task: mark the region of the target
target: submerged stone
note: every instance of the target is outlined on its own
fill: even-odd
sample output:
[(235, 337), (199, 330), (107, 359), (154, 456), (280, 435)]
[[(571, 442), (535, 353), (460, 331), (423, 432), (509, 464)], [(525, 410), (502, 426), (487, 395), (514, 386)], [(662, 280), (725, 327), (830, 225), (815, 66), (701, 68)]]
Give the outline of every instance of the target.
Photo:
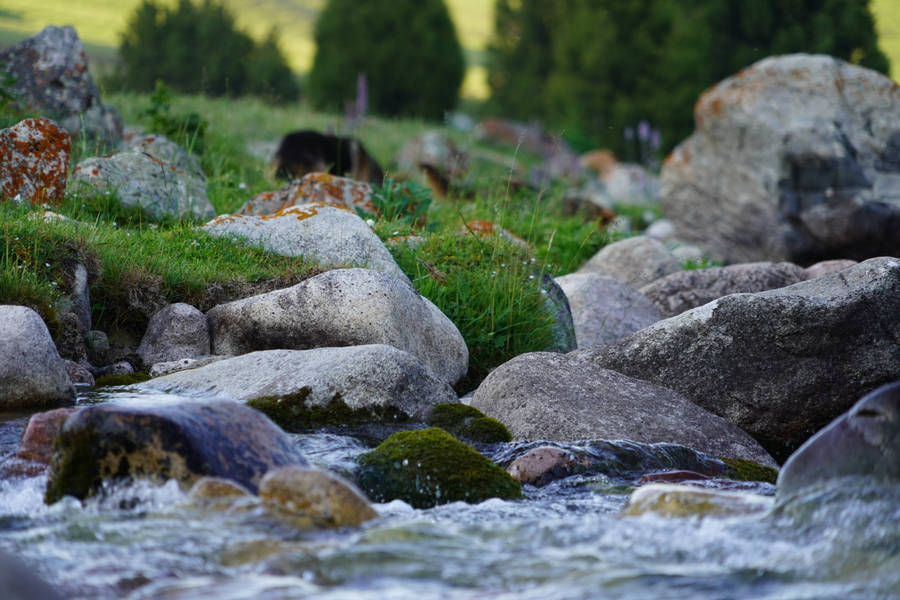
[(268, 472), (260, 484), (259, 495), (269, 509), (281, 514), (287, 514), (301, 525), (309, 525), (323, 527), (354, 527), (379, 516), (362, 493), (352, 483), (337, 475), (318, 469), (290, 466)]
[(425, 430), (394, 433), (374, 450), (359, 457), (358, 461), (361, 467), (358, 477), (359, 484), (370, 497), (379, 503), (399, 499), (417, 508), (428, 508), (436, 505), (457, 501), (477, 503), (490, 498), (517, 499), (522, 497), (520, 484), (499, 467), (475, 450), (439, 428), (430, 428)]
[(633, 492), (621, 516), (638, 516), (650, 513), (665, 517), (725, 517), (758, 513), (769, 509), (772, 505), (772, 498), (748, 493), (701, 488), (685, 485), (656, 483), (640, 487)]
[(45, 499), (49, 505), (67, 495), (83, 499), (97, 492), (103, 480), (145, 478), (158, 480), (175, 479), (186, 489), (203, 476), (215, 476), (230, 479), (254, 492), (267, 471), (280, 466), (308, 464), (286, 434), (259, 412), (237, 403), (222, 401), (208, 403), (198, 401), (175, 404), (131, 405), (99, 405), (83, 408), (69, 417), (54, 443), (54, 453)]

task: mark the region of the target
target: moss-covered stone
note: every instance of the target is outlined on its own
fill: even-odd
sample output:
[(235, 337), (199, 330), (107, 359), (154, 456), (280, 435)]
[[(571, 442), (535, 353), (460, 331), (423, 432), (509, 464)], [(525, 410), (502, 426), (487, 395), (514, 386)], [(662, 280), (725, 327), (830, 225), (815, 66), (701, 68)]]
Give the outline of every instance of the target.
[(137, 372), (126, 374), (111, 374), (98, 377), (95, 381), (95, 388), (132, 385), (146, 381), (150, 379), (149, 373), (144, 372)]
[(308, 406), (308, 400), (311, 390), (307, 385), (292, 394), (277, 396), (267, 396), (247, 401), (247, 405), (264, 413), (278, 425), (289, 432), (307, 432), (326, 427), (337, 427), (361, 425), (376, 422), (386, 422), (397, 423), (409, 421), (409, 415), (393, 406), (352, 409), (341, 399), (340, 394), (336, 394), (328, 404), (323, 406)]
[(433, 427), (425, 430), (399, 432), (390, 436), (374, 450), (359, 457), (360, 470), (358, 480), (361, 487), (371, 498), (379, 502), (400, 499), (417, 508), (426, 508), (455, 501), (476, 503), (489, 498), (517, 499), (522, 497), (521, 485), (507, 473), (471, 447), (461, 442), (442, 429)]
[(504, 424), (496, 419), (487, 416), (474, 407), (458, 403), (443, 403), (435, 406), (427, 422), (434, 427), (439, 427), (455, 436), (477, 442), (488, 443), (510, 442), (513, 437)]
[(760, 481), (775, 484), (778, 476), (778, 470), (772, 467), (759, 464), (755, 462), (743, 459), (733, 458), (721, 458), (722, 462), (727, 466), (726, 477), (737, 480), (744, 481)]

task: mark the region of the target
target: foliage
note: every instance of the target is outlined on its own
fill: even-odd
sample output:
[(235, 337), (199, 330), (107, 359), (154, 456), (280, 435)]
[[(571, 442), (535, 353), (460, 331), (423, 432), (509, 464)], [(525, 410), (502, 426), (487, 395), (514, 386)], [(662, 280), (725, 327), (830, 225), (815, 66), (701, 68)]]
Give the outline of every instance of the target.
[(361, 455), (358, 460), (361, 467), (357, 478), (359, 484), (369, 497), (378, 502), (400, 499), (417, 508), (428, 508), (441, 504), (457, 501), (477, 503), (489, 498), (518, 499), (522, 497), (521, 485), (507, 473), (475, 450), (438, 427), (423, 430), (398, 432), (390, 436), (374, 450)]
[(387, 3), (370, 0), (329, 0), (318, 19), (315, 30), (316, 54), (308, 81), (308, 91), (314, 105), (338, 110), (355, 97), (358, 74), (364, 74), (368, 83), (369, 104), (374, 112), (385, 115), (413, 115), (438, 120), (455, 105), (465, 66), (459, 41), (443, 0), (399, 0)]
[(202, 4), (195, 4), (190, 0), (179, 0), (176, 7), (159, 6), (154, 0), (143, 0), (132, 15), (122, 37), (119, 52), (122, 65), (116, 79), (123, 88), (150, 92), (160, 79), (181, 92), (192, 93), (204, 92), (213, 95), (256, 93), (278, 100), (291, 100), (296, 98), (299, 90), (277, 42), (277, 32), (273, 29), (259, 46), (245, 33), (236, 29), (234, 17), (226, 7), (216, 0), (203, 0)]
[[(413, 181), (397, 182), (391, 178), (386, 178), (381, 186), (373, 185), (371, 199), (381, 219), (388, 221), (395, 221), (412, 226), (423, 223), (425, 219), (432, 201), (430, 189)], [(367, 214), (357, 209), (361, 216), (365, 217)]]
[(142, 112), (141, 116), (147, 125), (149, 132), (162, 134), (174, 142), (197, 154), (202, 154), (204, 149), (204, 138), (208, 123), (196, 112), (183, 115), (173, 115), (171, 111), (172, 92), (161, 80), (157, 80), (154, 93), (150, 97), (150, 106)]
[(689, 134), (693, 126), (692, 107), (699, 94), (708, 87), (767, 55), (797, 52), (825, 53), (887, 73), (888, 61), (879, 49), (868, 0), (761, 0), (747, 3), (737, 0), (636, 0), (628, 3), (615, 0), (497, 0), (495, 34), (487, 53), (493, 109), (518, 119), (542, 118), (555, 127), (563, 128), (567, 137), (593, 140), (596, 145), (611, 148), (623, 157), (635, 151), (623, 133), (644, 121), (661, 131), (662, 148), (667, 151)]

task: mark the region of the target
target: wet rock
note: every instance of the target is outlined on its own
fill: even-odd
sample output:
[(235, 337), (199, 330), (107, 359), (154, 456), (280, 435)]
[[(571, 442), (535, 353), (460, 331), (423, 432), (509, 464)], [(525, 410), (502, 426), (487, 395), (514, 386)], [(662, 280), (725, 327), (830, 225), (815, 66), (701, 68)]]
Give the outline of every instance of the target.
[(298, 467), (284, 467), (268, 472), (260, 484), (259, 495), (269, 509), (281, 514), (287, 514), (294, 518), (318, 527), (356, 527), (379, 516), (362, 493), (352, 483), (337, 475), (318, 469)]
[(160, 134), (148, 134), (129, 139), (123, 149), (145, 153), (165, 163), (172, 165), (181, 171), (201, 181), (205, 181), (206, 177), (196, 156), (189, 152), (184, 148)]
[(34, 310), (22, 306), (0, 305), (0, 409), (29, 408), (40, 408), (68, 403), (74, 400), (75, 392), (66, 372), (65, 362), (59, 355), (48, 330), (42, 319)]
[(65, 360), (65, 369), (70, 381), (74, 384), (82, 384), (92, 388), (95, 383), (95, 379), (89, 367), (88, 363), (84, 362), (81, 363), (70, 360)]
[(666, 471), (644, 474), (637, 483), (642, 484), (663, 482), (670, 483), (678, 483), (686, 481), (700, 481), (709, 479), (709, 476), (701, 473), (685, 470), (672, 470)]
[(645, 296), (615, 279), (595, 273), (575, 273), (555, 278), (557, 282), (565, 293), (571, 307), (578, 347), (583, 348), (603, 346), (629, 335), (661, 319), (662, 315), (659, 309)]
[(658, 240), (644, 236), (637, 236), (607, 245), (591, 258), (579, 269), (577, 273), (595, 273), (613, 278), (632, 288), (637, 289), (671, 273), (682, 270), (681, 262)]
[(765, 464), (775, 465), (770, 456), (748, 435), (730, 423), (690, 402), (677, 392), (614, 372), (566, 355), (547, 353), (529, 353), (514, 358), (492, 371), (475, 392), (471, 405), (504, 423), (510, 430), (516, 440), (545, 440), (566, 441), (598, 438), (631, 440), (650, 443), (664, 442), (681, 444), (715, 456), (744, 458)]
[(0, 598), (7, 600), (62, 600), (64, 596), (42, 579), (28, 566), (15, 556), (0, 549)]
[(779, 263), (759, 262), (676, 272), (661, 278), (641, 288), (640, 292), (658, 307), (664, 317), (671, 317), (729, 294), (758, 292), (785, 287), (809, 278), (805, 269), (791, 263)]
[(244, 486), (232, 480), (219, 477), (205, 476), (196, 481), (190, 490), (189, 497), (195, 500), (224, 500), (238, 498), (252, 495), (250, 491)]
[(806, 279), (812, 279), (838, 272), (858, 264), (857, 261), (842, 259), (836, 260), (829, 260), (816, 263), (806, 268)]
[(259, 216), (233, 214), (220, 216), (205, 224), (201, 229), (213, 236), (237, 238), (244, 243), (263, 247), (266, 251), (285, 256), (302, 256), (323, 265), (367, 266), (405, 280), (406, 277), (380, 239), (360, 217), (349, 209), (321, 202), (309, 202), (288, 207), (272, 214)]
[(772, 505), (772, 499), (764, 496), (739, 492), (700, 488), (686, 485), (655, 483), (640, 487), (633, 492), (626, 507), (621, 513), (623, 517), (632, 517), (650, 514), (666, 517), (680, 518), (689, 517), (725, 517), (757, 514), (769, 510)]
[(457, 501), (477, 503), (490, 498), (517, 499), (522, 497), (519, 483), (499, 467), (473, 449), (439, 428), (431, 428), (427, 430), (398, 432), (390, 436), (374, 450), (359, 457), (358, 483), (368, 496), (377, 502), (385, 502), (400, 499), (417, 508), (428, 508), (436, 505)]
[(507, 472), (517, 481), (540, 487), (555, 480), (564, 478), (573, 474), (575, 462), (575, 454), (562, 449), (550, 446), (543, 446), (534, 449), (513, 461), (507, 468)]
[(74, 170), (69, 185), (69, 190), (74, 193), (113, 193), (124, 206), (143, 209), (150, 218), (160, 220), (169, 218), (208, 219), (216, 214), (207, 196), (205, 181), (145, 152), (127, 150), (105, 157), (94, 157), (81, 161)]
[(848, 476), (863, 476), (870, 480), (878, 480), (888, 482), (900, 482), (900, 381), (881, 387), (863, 397), (848, 411), (803, 444), (787, 461), (778, 477), (777, 492), (779, 499), (787, 497), (806, 487), (816, 485), (831, 479)]
[(605, 348), (576, 351), (573, 356), (621, 373), (671, 388), (706, 409), (729, 420), (755, 437), (776, 459), (783, 460), (806, 439), (851, 406), (857, 397), (900, 377), (900, 294), (900, 258), (870, 259), (846, 270), (779, 289), (753, 294), (734, 294), (659, 322)]
[(30, 417), (23, 431), (22, 436), (16, 456), (24, 460), (29, 460), (45, 465), (50, 465), (53, 454), (53, 441), (68, 417), (76, 411), (76, 409), (67, 407), (35, 414)]
[(205, 366), (226, 358), (226, 356), (204, 356), (193, 358), (186, 358), (173, 361), (169, 361), (153, 363), (148, 372), (150, 378), (159, 377), (172, 373), (189, 369)]
[(368, 214), (377, 215), (378, 211), (372, 200), (372, 186), (367, 183), (326, 173), (309, 173), (299, 180), (290, 181), (279, 190), (257, 194), (238, 209), (235, 214), (261, 216), (274, 214), (287, 208), (312, 202), (323, 203), (346, 208), (353, 212), (360, 210)]
[(62, 202), (66, 186), (70, 148), (69, 135), (48, 118), (24, 119), (10, 128), (0, 130), (0, 197), (38, 205), (45, 203), (57, 205)]
[(307, 350), (280, 350), (260, 351), (218, 361), (209, 365), (156, 378), (140, 385), (141, 388), (188, 394), (206, 393), (245, 402), (264, 412), (281, 426), (291, 431), (307, 431), (328, 425), (348, 425), (362, 422), (424, 420), (436, 404), (456, 401), (456, 396), (449, 384), (438, 379), (411, 354), (386, 345), (364, 345), (347, 347), (332, 347)]
[(211, 331), (213, 352), (217, 354), (241, 354), (257, 350), (277, 348), (295, 349), (372, 344), (387, 344), (411, 353), (424, 363), (439, 379), (453, 384), (466, 373), (468, 366), (468, 351), (464, 340), (454, 324), (432, 303), (418, 294), (406, 281), (369, 269), (336, 269), (310, 278), (292, 287), (216, 306), (207, 313)]
[(103, 480), (138, 478), (158, 480), (174, 479), (187, 489), (204, 475), (230, 479), (254, 492), (265, 473), (276, 467), (308, 464), (289, 437), (262, 414), (240, 404), (224, 401), (212, 402), (190, 401), (176, 404), (121, 405), (109, 404), (89, 406), (81, 409), (68, 418), (54, 444), (54, 453), (45, 499), (49, 505), (67, 495), (82, 499), (97, 493)]
[(101, 104), (98, 90), (88, 69), (87, 60), (77, 33), (71, 26), (61, 27), (48, 26), (36, 35), (0, 53), (0, 64), (5, 64), (5, 70), (16, 79), (8, 91), (14, 96), (16, 107), (28, 111), (38, 111), (57, 121), (73, 136), (87, 135), (88, 140), (110, 148), (117, 146), (122, 137), (122, 121), (116, 109)]
[(155, 314), (150, 320), (137, 351), (145, 365), (196, 357), (210, 354), (210, 334), (206, 316), (196, 308), (184, 303), (175, 303), (164, 308)]
[(878, 73), (828, 56), (797, 54), (763, 59), (703, 93), (695, 107), (696, 131), (669, 155), (662, 170), (662, 211), (675, 223), (677, 238), (700, 245), (716, 260), (728, 263), (767, 260), (807, 264), (828, 258), (864, 259), (883, 255), (900, 256), (900, 173), (893, 142), (900, 134), (900, 106), (896, 82)]
[(441, 428), (454, 436), (468, 441), (488, 444), (511, 441), (512, 437), (508, 429), (498, 420), (488, 417), (473, 407), (459, 403), (445, 403), (436, 405), (426, 421), (431, 426)]

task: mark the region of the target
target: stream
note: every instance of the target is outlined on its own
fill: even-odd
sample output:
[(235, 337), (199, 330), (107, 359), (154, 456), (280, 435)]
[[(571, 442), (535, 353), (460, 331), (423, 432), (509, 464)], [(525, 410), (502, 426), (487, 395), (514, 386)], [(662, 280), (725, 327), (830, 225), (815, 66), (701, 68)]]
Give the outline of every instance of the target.
[[(525, 501), (492, 500), (473, 505), (454, 503), (420, 511), (400, 501), (374, 505), (381, 516), (358, 529), (303, 531), (266, 511), (255, 497), (226, 504), (197, 504), (171, 480), (162, 486), (143, 481), (107, 486), (101, 495), (83, 503), (69, 496), (49, 508), (42, 501), (47, 476), (0, 480), (0, 549), (15, 555), (68, 598), (189, 599), (470, 599), (666, 599), (801, 599), (900, 598), (900, 487), (851, 478), (820, 486), (775, 506), (773, 485), (759, 483), (748, 492), (766, 496), (767, 509), (737, 516), (669, 518), (650, 513), (631, 518), (619, 515), (636, 483), (601, 476), (573, 476), (541, 488), (524, 485)], [(354, 457), (368, 449), (355, 439), (329, 433), (292, 436), (312, 463), (344, 474), (352, 469)], [(0, 414), (0, 458), (15, 451), (27, 414)], [(129, 402), (133, 393), (126, 390), (80, 398), (80, 402)]]

